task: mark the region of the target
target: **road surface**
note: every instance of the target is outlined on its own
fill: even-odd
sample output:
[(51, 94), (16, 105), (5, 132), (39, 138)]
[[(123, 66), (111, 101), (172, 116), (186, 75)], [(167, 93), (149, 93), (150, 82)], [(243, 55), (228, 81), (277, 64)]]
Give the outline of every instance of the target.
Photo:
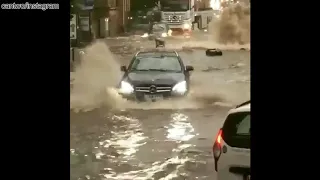
[[(206, 57), (203, 50), (192, 50), (188, 48), (179, 51), (186, 65), (193, 65), (195, 70), (192, 74), (192, 94), (183, 101), (175, 101), (141, 104), (119, 103), (110, 96), (103, 98), (100, 91), (91, 92), (92, 89), (100, 89), (98, 85), (119, 75), (118, 69), (121, 64), (127, 64), (135, 51), (143, 46), (153, 46), (148, 42), (133, 40), (121, 40), (107, 40), (114, 54), (113, 63), (87, 63), (81, 73), (74, 75), (78, 80), (78, 86), (73, 88), (82, 90), (77, 91), (81, 97), (91, 93), (90, 98), (74, 101), (70, 111), (70, 158), (71, 180), (111, 180), (115, 179), (124, 180), (147, 180), (151, 179), (160, 180), (176, 179), (177, 180), (216, 179), (214, 169), (212, 154), (212, 146), (215, 136), (226, 113), (232, 105), (250, 99), (250, 56), (249, 51), (230, 50), (224, 51), (222, 57)], [(92, 62), (110, 55), (104, 49), (103, 45), (99, 45), (90, 57)], [(97, 106), (81, 110), (90, 99), (90, 105), (95, 104)], [(103, 103), (101, 102), (112, 101), (112, 103)], [(112, 106), (117, 104), (117, 108), (112, 108)], [(172, 48), (180, 44), (176, 43)]]

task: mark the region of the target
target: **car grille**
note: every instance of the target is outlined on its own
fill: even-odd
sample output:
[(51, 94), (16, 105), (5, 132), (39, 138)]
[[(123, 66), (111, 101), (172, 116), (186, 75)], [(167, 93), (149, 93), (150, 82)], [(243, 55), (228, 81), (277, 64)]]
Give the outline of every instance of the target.
[(170, 86), (162, 86), (150, 85), (148, 86), (139, 86), (135, 87), (135, 91), (137, 92), (152, 93), (156, 93), (171, 92), (172, 87)]
[(182, 16), (168, 15), (164, 17), (164, 20), (169, 24), (181, 24), (182, 22)]

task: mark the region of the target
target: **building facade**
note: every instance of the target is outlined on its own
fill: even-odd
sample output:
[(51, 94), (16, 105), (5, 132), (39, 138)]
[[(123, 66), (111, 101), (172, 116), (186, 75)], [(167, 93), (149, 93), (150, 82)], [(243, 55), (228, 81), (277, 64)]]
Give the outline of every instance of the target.
[[(124, 32), (125, 30), (126, 25), (128, 21), (128, 15), (130, 11), (130, 0), (95, 0), (94, 10), (93, 15), (93, 25), (94, 33), (96, 38), (102, 38), (106, 36), (116, 36)], [(107, 28), (107, 33), (102, 33), (100, 32)]]
[(118, 23), (119, 23), (118, 25), (120, 29), (119, 28), (119, 33), (123, 33), (126, 32), (126, 28), (128, 23), (128, 19), (130, 12), (130, 6), (131, 0), (117, 0), (117, 7), (119, 15), (119, 19)]

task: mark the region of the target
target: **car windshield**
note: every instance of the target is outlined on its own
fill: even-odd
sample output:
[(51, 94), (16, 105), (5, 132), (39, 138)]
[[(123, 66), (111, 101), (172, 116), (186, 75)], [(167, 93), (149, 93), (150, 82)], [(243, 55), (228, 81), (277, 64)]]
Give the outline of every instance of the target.
[(161, 2), (162, 8), (162, 10), (165, 11), (185, 11), (189, 10), (189, 1), (187, 0), (164, 0)]
[(164, 71), (177, 72), (181, 72), (182, 70), (181, 65), (179, 61), (178, 57), (172, 56), (160, 56), (158, 57), (137, 57), (134, 61), (131, 67), (131, 71)]

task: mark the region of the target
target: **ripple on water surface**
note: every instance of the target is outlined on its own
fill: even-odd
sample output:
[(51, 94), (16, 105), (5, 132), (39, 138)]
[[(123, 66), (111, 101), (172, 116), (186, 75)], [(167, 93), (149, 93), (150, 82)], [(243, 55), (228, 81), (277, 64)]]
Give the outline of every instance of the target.
[[(160, 179), (164, 180), (169, 179), (188, 179), (189, 173), (205, 166), (205, 161), (195, 160), (200, 151), (191, 150), (196, 146), (187, 142), (198, 135), (189, 121), (189, 117), (182, 113), (171, 113), (165, 126), (156, 130), (144, 129), (144, 125), (138, 118), (134, 118), (127, 115), (112, 115), (108, 121), (113, 122), (108, 124), (109, 127), (105, 127), (101, 128), (99, 134), (95, 134), (100, 141), (92, 147), (90, 156), (90, 149), (80, 151), (79, 149), (70, 149), (71, 159), (71, 176), (75, 179), (82, 177), (85, 179), (103, 179), (110, 180), (114, 179), (127, 180), (138, 179), (136, 180)], [(161, 134), (161, 137), (152, 137)], [(101, 132), (107, 130), (109, 132)], [(81, 146), (74, 145), (79, 148)]]

